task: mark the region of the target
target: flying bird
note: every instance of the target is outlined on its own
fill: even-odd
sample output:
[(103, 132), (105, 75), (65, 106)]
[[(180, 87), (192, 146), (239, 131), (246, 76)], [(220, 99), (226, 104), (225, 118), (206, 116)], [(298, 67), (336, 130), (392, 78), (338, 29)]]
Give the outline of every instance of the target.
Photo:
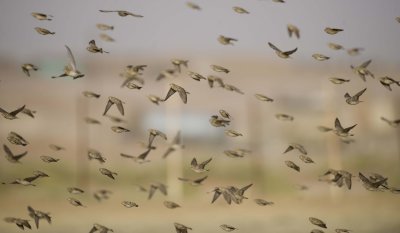
[(36, 12), (32, 12), (31, 15), (35, 18), (39, 20), (46, 20), (51, 21), (53, 17), (52, 15), (41, 13)]
[(175, 92), (178, 92), (179, 95), (184, 104), (188, 103), (187, 102), (187, 94), (191, 94), (188, 92), (182, 87), (172, 83), (170, 84), (170, 88), (166, 96), (162, 101), (164, 102), (170, 98)]
[(27, 207), (29, 214), (29, 216), (34, 219), (37, 230), (39, 227), (39, 221), (40, 219), (44, 219), (50, 224), (51, 224), (51, 220), (50, 213), (45, 212), (33, 209), (31, 206), (29, 206)]
[(66, 45), (64, 46), (66, 47), (69, 60), (69, 61), (68, 65), (64, 67), (64, 72), (63, 74), (56, 76), (51, 77), (54, 78), (55, 78), (68, 76), (74, 78), (72, 79), (76, 79), (84, 77), (86, 75), (82, 74), (78, 69), (77, 71), (75, 59), (70, 48)]
[(7, 145), (3, 144), (3, 148), (6, 154), (6, 158), (9, 162), (14, 163), (20, 163), (20, 161), (18, 161), (28, 153), (27, 151), (23, 153), (15, 155), (12, 152)]
[(280, 58), (285, 58), (283, 59), (290, 58), (290, 55), (296, 52), (297, 50), (297, 48), (296, 48), (292, 50), (286, 51), (282, 51), (274, 45), (272, 43), (268, 42), (268, 44), (275, 52)]
[(350, 94), (346, 93), (344, 96), (346, 100), (346, 104), (347, 103), (350, 105), (355, 105), (361, 102), (363, 102), (359, 100), (360, 96), (365, 92), (367, 88), (364, 88), (364, 89), (355, 94), (356, 95), (351, 96)]
[(191, 169), (197, 173), (202, 173), (210, 170), (208, 169), (206, 169), (205, 166), (212, 161), (212, 158), (208, 158), (210, 159), (204, 161), (200, 163), (199, 164), (196, 158), (193, 158), (191, 162)]
[(36, 71), (39, 69), (38, 67), (32, 64), (28, 63), (24, 64), (21, 67), (21, 68), (25, 74), (29, 77), (30, 77), (30, 72), (31, 70)]
[(367, 75), (368, 76), (372, 76), (370, 77), (374, 78), (374, 74), (370, 72), (367, 68), (371, 62), (373, 60), (370, 60), (366, 61), (359, 66), (355, 66), (351, 65), (350, 67), (365, 83)]
[(123, 106), (124, 102), (123, 102), (119, 99), (115, 97), (110, 96), (108, 99), (107, 106), (106, 104), (105, 110), (103, 114), (103, 116), (106, 115), (106, 114), (111, 107), (112, 106), (115, 104), (121, 115), (124, 115), (124, 108)]
[(11, 120), (18, 119), (17, 114), (21, 112), (25, 107), (25, 105), (23, 105), (23, 106), (11, 112), (9, 112), (1, 108), (0, 109), (0, 114), (6, 119)]
[(234, 38), (228, 37), (226, 37), (222, 35), (221, 34), (218, 38), (218, 41), (223, 45), (234, 45), (233, 42), (237, 42), (238, 40)]
[(99, 48), (96, 44), (95, 40), (91, 40), (90, 42), (89, 40), (89, 46), (85, 48), (90, 52), (95, 53), (110, 53), (106, 51), (105, 51), (101, 48)]
[(296, 39), (300, 39), (300, 31), (298, 27), (294, 25), (290, 24), (288, 24), (287, 27), (288, 34), (291, 39), (292, 35), (294, 35), (298, 38)]
[(387, 89), (390, 91), (392, 91), (391, 85), (394, 84), (398, 84), (396, 85), (400, 87), (400, 81), (394, 80), (393, 78), (386, 76), (384, 77), (379, 78), (380, 83)]
[(140, 18), (144, 16), (136, 14), (135, 14), (128, 11), (122, 10), (99, 10), (100, 12), (105, 13), (114, 13), (116, 12), (119, 16), (124, 17), (129, 16), (138, 17)]
[(56, 33), (54, 32), (53, 32), (47, 29), (39, 27), (36, 27), (33, 29), (37, 30), (35, 31), (42, 35), (53, 35)]
[(343, 31), (343, 29), (336, 28), (326, 27), (324, 30), (327, 34), (332, 35), (334, 35), (338, 33)]

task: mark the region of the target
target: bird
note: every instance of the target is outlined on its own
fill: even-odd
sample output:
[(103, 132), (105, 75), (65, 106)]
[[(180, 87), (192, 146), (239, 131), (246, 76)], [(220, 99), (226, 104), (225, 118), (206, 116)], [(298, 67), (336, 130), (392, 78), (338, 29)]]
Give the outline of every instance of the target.
[(228, 136), (233, 137), (243, 136), (243, 134), (231, 129), (227, 130), (225, 130), (225, 134)]
[(197, 81), (201, 81), (202, 79), (206, 80), (206, 78), (198, 73), (190, 71), (188, 73), (189, 77), (190, 77), (195, 80)]
[(361, 102), (363, 102), (359, 100), (360, 96), (365, 92), (367, 88), (364, 88), (364, 89), (355, 94), (356, 95), (351, 96), (351, 95), (347, 93), (346, 92), (344, 96), (346, 100), (346, 104), (347, 103), (350, 105), (355, 105)]
[(300, 167), (293, 162), (289, 160), (285, 160), (287, 161), (284, 161), (286, 165), (290, 168), (293, 168), (291, 169), (298, 171), (296, 172), (300, 172)]
[(161, 71), (156, 80), (157, 81), (159, 81), (165, 78), (171, 78), (176, 77), (173, 75), (175, 75), (177, 70), (175, 69), (168, 69)]
[(390, 91), (392, 91), (391, 85), (394, 84), (398, 84), (396, 85), (400, 87), (400, 81), (394, 80), (393, 78), (386, 76), (383, 77), (380, 77), (379, 80), (382, 85), (387, 89)]
[(325, 232), (319, 229), (312, 229), (310, 233), (325, 233)]
[(201, 8), (199, 5), (198, 5), (192, 2), (186, 2), (187, 7), (188, 7), (194, 10), (199, 10), (200, 12)]
[(81, 189), (76, 187), (67, 187), (67, 191), (72, 194), (80, 194), (84, 193), (84, 190)]
[(329, 44), (328, 42), (328, 47), (333, 50), (341, 50), (345, 48), (342, 46), (342, 45), (330, 42)]
[(188, 62), (190, 61), (186, 60), (178, 59), (175, 59), (171, 60), (172, 63), (175, 68), (175, 70), (179, 72), (180, 74), (181, 72), (181, 66), (183, 66), (187, 68), (188, 66)]
[(179, 208), (182, 207), (178, 204), (174, 202), (170, 201), (164, 201), (163, 203), (165, 207), (171, 209)]
[(99, 231), (99, 233), (103, 233), (114, 232), (113, 230), (109, 228), (104, 226), (97, 223), (95, 223), (91, 229), (89, 233), (93, 233)]
[(220, 224), (220, 228), (227, 232), (230, 232), (236, 230), (238, 229), (234, 227), (226, 224), (222, 224), (221, 226)]
[(193, 179), (185, 178), (178, 177), (178, 180), (189, 183), (193, 186), (197, 186), (202, 185), (202, 183), (206, 178), (207, 180), (208, 176), (205, 176), (197, 179)]
[(67, 199), (71, 205), (78, 207), (86, 207), (86, 206), (82, 204), (79, 200), (71, 197), (67, 198)]
[(258, 205), (263, 206), (272, 205), (275, 203), (273, 202), (267, 201), (263, 199), (254, 199), (254, 202)]
[(89, 149), (88, 152), (88, 159), (90, 160), (94, 159), (100, 162), (101, 164), (106, 162), (106, 158), (98, 151), (93, 149)]
[(324, 61), (329, 59), (331, 58), (322, 54), (316, 53), (312, 55), (313, 58), (318, 61)]
[(246, 191), (251, 187), (252, 187), (253, 184), (252, 183), (250, 184), (245, 186), (241, 188), (238, 188), (234, 186), (230, 186), (226, 187), (231, 197), (231, 200), (237, 204), (241, 204), (244, 199), (248, 199), (248, 198), (244, 196), (245, 192)]
[(280, 3), (285, 3), (285, 1), (283, 0), (272, 0), (273, 2)]
[(35, 65), (28, 63), (26, 63), (22, 65), (21, 68), (24, 73), (29, 77), (30, 77), (30, 71), (37, 71), (39, 68)]
[(115, 176), (118, 175), (116, 172), (113, 172), (105, 168), (99, 168), (100, 173), (106, 176), (107, 176), (112, 179), (115, 180)]
[(218, 37), (218, 41), (223, 45), (234, 45), (233, 41), (234, 42), (237, 42), (238, 40), (234, 38), (228, 37), (221, 35)]
[(44, 219), (50, 224), (51, 224), (51, 220), (50, 213), (45, 212), (33, 209), (31, 206), (29, 206), (27, 207), (29, 214), (29, 216), (34, 219), (37, 230), (39, 227), (39, 221), (40, 219)]
[(346, 82), (350, 82), (350, 80), (348, 79), (338, 78), (336, 77), (332, 77), (328, 79), (334, 84), (342, 84)]
[(187, 94), (191, 94), (184, 89), (184, 88), (173, 83), (171, 83), (170, 86), (170, 88), (166, 96), (162, 101), (164, 102), (170, 98), (175, 92), (179, 92), (178, 93), (183, 103), (186, 104), (187, 102)]
[(335, 228), (335, 232), (338, 233), (349, 233), (352, 231), (348, 229), (337, 228), (336, 230)]
[(91, 124), (99, 124), (100, 126), (101, 122), (98, 120), (93, 118), (87, 117), (86, 116), (85, 121), (86, 123)]
[(130, 132), (130, 130), (120, 126), (113, 126), (112, 125), (111, 130), (117, 133), (121, 133)]
[(56, 33), (54, 32), (53, 32), (47, 29), (39, 27), (36, 27), (33, 29), (37, 30), (35, 31), (42, 35), (53, 35)]
[(6, 154), (6, 158), (9, 162), (14, 163), (20, 163), (20, 161), (18, 161), (28, 153), (27, 151), (26, 151), (20, 154), (14, 155), (11, 151), (7, 145), (3, 144), (3, 148)]
[(100, 30), (106, 31), (109, 30), (114, 30), (114, 26), (109, 25), (100, 23), (96, 24), (96, 27)]
[(41, 13), (36, 12), (32, 12), (31, 15), (35, 18), (39, 20), (46, 20), (51, 21), (53, 17), (52, 15)]
[(42, 155), (41, 157), (40, 155), (40, 159), (44, 162), (49, 163), (54, 163), (59, 161), (61, 159), (52, 158), (54, 157)]
[(58, 145), (53, 144), (51, 144), (50, 143), (49, 148), (55, 151), (67, 150), (63, 147)]
[(295, 149), (299, 151), (301, 154), (306, 155), (307, 155), (307, 151), (306, 150), (301, 144), (295, 143), (290, 143), (286, 150), (283, 152), (284, 154)]
[(240, 89), (235, 86), (234, 86), (230, 84), (226, 84), (226, 82), (223, 87), (224, 89), (235, 92), (240, 94), (244, 94)]
[(294, 119), (294, 117), (290, 115), (281, 113), (277, 113), (279, 114), (275, 114), (275, 116), (278, 120), (285, 121), (293, 121)]
[(96, 44), (95, 40), (91, 40), (90, 42), (89, 40), (89, 45), (86, 49), (90, 52), (95, 53), (110, 53), (106, 51), (105, 51), (101, 48), (99, 48)]
[(301, 160), (305, 163), (314, 163), (314, 161), (309, 157), (303, 154), (300, 154), (299, 157), (300, 161)]
[(162, 194), (166, 196), (167, 194), (167, 186), (165, 184), (159, 183), (154, 183), (150, 185), (148, 199), (150, 200), (153, 196), (156, 190), (159, 190)]
[(122, 201), (121, 204), (127, 208), (138, 207), (140, 206), (136, 203), (131, 201)]
[(94, 198), (98, 201), (100, 202), (100, 201), (104, 200), (109, 199), (109, 195), (113, 194), (112, 193), (110, 190), (102, 189), (100, 189), (93, 193)]
[(350, 134), (350, 130), (351, 130), (356, 126), (358, 125), (356, 124), (355, 124), (352, 126), (345, 128), (343, 128), (338, 118), (336, 118), (335, 121), (335, 128), (334, 133), (339, 136), (342, 137), (352, 136), (354, 135)]
[(216, 187), (210, 192), (214, 192), (214, 193), (211, 203), (212, 204), (218, 199), (221, 194), (222, 194), (225, 200), (228, 204), (231, 204), (231, 195), (225, 188), (221, 187)]
[(0, 109), (0, 114), (6, 119), (11, 120), (18, 119), (17, 114), (21, 112), (25, 107), (25, 105), (23, 105), (23, 106), (11, 112), (9, 112), (1, 108)]
[(34, 110), (29, 109), (25, 107), (21, 112), (22, 113), (32, 118), (35, 118), (36, 111)]
[(366, 80), (366, 76), (372, 76), (370, 77), (374, 78), (374, 74), (370, 72), (367, 68), (371, 62), (373, 60), (368, 60), (358, 66), (354, 66), (352, 65), (350, 66), (353, 71), (365, 82)]
[(206, 169), (205, 166), (212, 161), (212, 158), (210, 158), (200, 163), (199, 164), (196, 158), (193, 158), (190, 165), (191, 170), (192, 170), (197, 173), (201, 173), (209, 171), (209, 169)]
[(275, 101), (273, 99), (261, 94), (256, 94), (254, 95), (258, 100), (267, 102), (271, 102)]
[(86, 97), (90, 98), (94, 98), (98, 99), (101, 95), (90, 91), (83, 91), (82, 94)]
[(27, 146), (29, 144), (28, 141), (27, 141), (21, 136), (16, 133), (11, 131), (8, 135), (7, 138), (7, 140), (11, 143), (16, 145)]
[(153, 148), (148, 148), (146, 151), (137, 156), (128, 155), (123, 153), (120, 153), (120, 157), (121, 156), (125, 158), (129, 158), (134, 160), (134, 162), (136, 162), (140, 164), (148, 162), (150, 162), (150, 160), (146, 160), (146, 158), (152, 149)]
[(332, 35), (334, 35), (345, 30), (338, 28), (336, 28), (326, 27), (324, 30), (327, 34)]
[(223, 81), (220, 77), (212, 76), (214, 75), (209, 75), (207, 78), (208, 83), (210, 88), (213, 88), (214, 86), (214, 84), (215, 82), (219, 84), (220, 85), (218, 86), (223, 88), (225, 85)]
[(36, 186), (36, 185), (32, 183), (32, 181), (24, 179), (16, 178), (18, 179), (16, 179), (12, 182), (9, 184), (19, 184), (25, 186)]
[(400, 124), (400, 119), (390, 120), (384, 117), (380, 117), (380, 119), (387, 123), (388, 125), (394, 128), (397, 128)]
[(99, 10), (100, 12), (105, 13), (112, 13), (116, 12), (118, 15), (122, 17), (129, 16), (137, 17), (141, 18), (144, 16), (136, 14), (135, 14), (128, 11), (122, 10)]
[(309, 221), (314, 225), (318, 226), (322, 228), (327, 228), (327, 227), (326, 223), (319, 219), (314, 217), (309, 217)]
[(126, 87), (130, 89), (135, 89), (139, 90), (143, 87), (141, 86), (140, 86), (133, 81), (129, 81), (129, 82), (125, 84)]
[(29, 220), (19, 218), (11, 217), (7, 217), (3, 219), (5, 220), (4, 221), (8, 223), (13, 223), (17, 225), (20, 229), (24, 230), (25, 228), (25, 227), (29, 229), (31, 229), (31, 225), (29, 224)]
[(115, 39), (107, 34), (103, 33), (100, 33), (99, 36), (100, 39), (107, 42), (114, 42), (115, 40)]
[(105, 110), (103, 114), (103, 116), (106, 115), (106, 114), (111, 107), (112, 106), (115, 104), (117, 107), (117, 108), (122, 116), (124, 116), (124, 109), (123, 104), (125, 104), (124, 102), (119, 99), (115, 97), (110, 96), (108, 99), (107, 106), (106, 104)]
[(287, 27), (288, 34), (290, 38), (291, 38), (293, 34), (298, 38), (296, 39), (300, 39), (300, 31), (298, 27), (292, 24), (288, 24)]
[(328, 171), (323, 174), (323, 176), (331, 175), (333, 176), (332, 179), (328, 180), (328, 181), (333, 183), (337, 185), (339, 188), (343, 186), (344, 183), (349, 191), (350, 190), (352, 186), (352, 177), (353, 177), (351, 173), (347, 171), (343, 170), (341, 170), (329, 169)]
[(162, 157), (163, 158), (165, 159), (166, 158), (173, 152), (181, 148), (184, 148), (184, 144), (183, 146), (181, 140), (181, 135), (179, 130), (168, 148), (164, 153)]
[(153, 143), (154, 139), (158, 136), (164, 139), (165, 140), (167, 140), (167, 138), (166, 134), (158, 130), (154, 129), (148, 129), (149, 134), (149, 138), (147, 148), (151, 148)]
[(123, 119), (115, 116), (106, 115), (110, 120), (111, 121), (114, 123), (124, 123), (127, 122)]
[(159, 97), (154, 95), (149, 95), (147, 96), (149, 100), (153, 103), (157, 105), (159, 105), (159, 102), (163, 100)]
[(226, 74), (230, 72), (230, 70), (222, 66), (218, 65), (210, 65), (211, 69), (216, 72), (226, 73)]
[(292, 50), (286, 51), (282, 51), (276, 47), (276, 46), (269, 42), (268, 43), (268, 44), (275, 52), (280, 58), (285, 58), (283, 59), (290, 58), (290, 55), (296, 52), (297, 50), (297, 48), (296, 48)]
[(177, 233), (188, 233), (188, 230), (192, 230), (192, 228), (179, 223), (174, 223), (175, 228)]
[(351, 48), (346, 50), (348, 55), (353, 56), (359, 55), (361, 51), (365, 50), (362, 48)]
[(388, 178), (383, 178), (382, 176), (382, 179), (372, 180), (368, 178), (360, 172), (359, 173), (359, 177), (363, 184), (364, 188), (370, 191), (378, 191), (380, 187), (384, 185), (387, 182)]
[(234, 158), (239, 158), (243, 157), (248, 154), (252, 152), (251, 151), (243, 149), (236, 149), (232, 150), (225, 150), (224, 153), (226, 155), (229, 157)]
[(73, 78), (74, 80), (80, 78), (84, 77), (86, 75), (82, 74), (78, 69), (77, 71), (76, 63), (75, 59), (71, 50), (67, 45), (65, 45), (67, 52), (69, 60), (69, 61), (68, 65), (64, 67), (64, 73), (60, 75), (56, 76), (52, 76), (52, 78), (64, 77), (68, 76)]
[(242, 7), (234, 6), (233, 9), (236, 13), (243, 14), (249, 14), (249, 12), (243, 8)]
[(225, 127), (230, 124), (230, 120), (224, 119), (225, 118), (220, 118), (220, 117), (216, 115), (212, 115), (210, 119), (209, 120), (210, 124), (215, 127)]
[(231, 119), (231, 115), (226, 111), (222, 109), (220, 109), (219, 112), (222, 117), (227, 119)]

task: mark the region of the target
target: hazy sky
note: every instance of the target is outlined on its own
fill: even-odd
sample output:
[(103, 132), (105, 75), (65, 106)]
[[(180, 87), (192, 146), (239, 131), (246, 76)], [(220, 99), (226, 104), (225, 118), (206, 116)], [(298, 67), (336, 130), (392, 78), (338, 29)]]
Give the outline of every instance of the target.
[[(326, 44), (331, 41), (347, 47), (365, 47), (364, 57), (386, 60), (399, 60), (400, 24), (395, 19), (400, 13), (400, 2), (396, 0), (287, 0), (285, 4), (275, 3), (270, 0), (197, 0), (192, 1), (203, 7), (199, 12), (186, 7), (186, 0), (144, 0), (140, 1), (112, 0), (71, 0), (67, 1), (53, 0), (18, 0), (1, 0), (0, 5), (0, 56), (5, 56), (21, 61), (38, 56), (58, 54), (60, 56), (65, 54), (64, 44), (68, 44), (77, 55), (88, 53), (85, 49), (89, 40), (96, 39), (98, 45), (111, 52), (111, 56), (120, 54), (156, 56), (169, 54), (189, 57), (213, 54), (219, 55), (236, 56), (241, 54), (274, 57), (273, 51), (267, 45), (268, 40), (285, 50), (300, 47), (294, 57), (311, 60), (311, 54), (318, 52), (330, 56), (345, 53), (330, 50)], [(116, 39), (115, 43), (103, 42), (98, 37), (100, 31), (95, 27), (96, 23), (104, 23), (116, 26), (115, 30), (107, 33)], [(99, 13), (100, 9), (113, 10), (122, 9), (143, 15), (145, 18), (120, 17), (112, 13)], [(288, 22), (301, 28), (301, 39), (288, 38), (286, 28)], [(236, 38), (240, 40), (233, 46), (223, 46), (216, 41), (219, 34)], [(53, 21), (38, 21), (31, 16), (30, 12), (41, 12), (54, 15)], [(54, 36), (41, 36), (33, 30), (36, 25), (57, 32)], [(343, 28), (344, 32), (331, 36), (322, 31), (327, 26)], [(232, 6), (241, 6), (249, 11), (250, 15), (239, 15), (232, 10)]]

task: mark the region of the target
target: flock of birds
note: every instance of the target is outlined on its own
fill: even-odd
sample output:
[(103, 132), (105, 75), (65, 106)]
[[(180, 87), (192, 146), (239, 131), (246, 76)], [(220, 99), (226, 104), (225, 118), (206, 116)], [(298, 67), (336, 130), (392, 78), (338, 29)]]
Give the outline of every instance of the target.
[[(221, 195), (227, 204), (240, 204), (247, 199), (245, 192), (254, 185), (251, 183), (243, 187), (229, 186), (219, 186), (210, 191), (213, 195), (211, 203), (217, 201)], [(389, 191), (393, 193), (400, 193), (400, 189), (389, 185), (387, 177), (375, 173), (368, 175), (359, 172), (358, 177), (364, 187), (370, 191)], [(144, 86), (144, 80), (141, 76), (147, 65), (128, 65), (120, 75), (126, 79), (120, 87), (139, 90)], [(157, 137), (167, 141), (167, 135), (156, 129), (148, 129), (149, 137), (147, 143), (143, 143), (145, 151), (137, 156), (120, 153), (121, 157), (125, 159), (131, 159), (138, 163), (147, 163), (149, 154), (156, 149), (155, 143)], [(354, 176), (350, 171), (329, 169), (320, 178), (339, 187), (344, 186), (351, 189)], [(198, 82), (206, 80), (210, 88), (218, 87), (241, 94), (245, 94), (237, 87), (227, 83), (220, 77), (213, 75), (205, 76), (193, 71), (187, 71), (187, 76)], [(344, 127), (337, 117), (333, 127), (317, 126), (321, 132), (332, 132), (340, 138), (344, 143), (351, 143), (354, 135), (350, 132), (357, 124)], [(157, 105), (172, 98), (176, 92), (185, 105), (188, 101), (189, 92), (185, 88), (170, 82), (170, 87), (164, 98), (149, 94), (148, 99), (153, 103)], [(85, 74), (79, 71), (72, 51), (69, 47), (65, 46), (69, 60), (62, 73), (51, 78), (69, 77), (73, 79), (84, 78)], [(182, 73), (182, 69), (187, 69), (189, 61), (180, 59), (172, 59), (172, 68), (161, 71), (156, 80), (168, 79)], [(124, 102), (119, 98), (110, 96), (106, 103), (103, 115), (109, 117), (115, 124), (125, 121), (121, 118), (107, 115), (108, 111), (115, 105), (119, 112), (124, 117)], [(0, 112), (5, 120), (15, 120), (22, 114), (34, 118), (37, 111), (29, 110), (25, 105), (14, 110), (5, 110), (0, 107)], [(214, 127), (228, 127), (232, 119), (231, 115), (226, 111), (221, 109), (218, 114), (210, 116), (209, 124)], [(53, 217), (48, 212), (37, 210), (28, 205), (27, 209), (29, 217), (33, 219), (36, 227), (39, 228), (39, 221), (44, 220), (50, 224)], [(45, 172), (35, 171), (32, 176), (16, 179), (10, 183), (28, 186), (35, 186), (38, 179), (49, 177)], [(297, 143), (290, 143), (284, 153), (295, 150), (300, 153), (299, 158), (303, 163), (314, 163), (304, 146)], [(374, 74), (368, 69), (371, 59), (359, 65), (350, 67), (365, 83), (367, 77), (375, 78)], [(166, 184), (160, 183), (153, 183), (147, 188), (139, 185), (139, 190), (148, 193), (148, 199), (152, 198), (157, 190), (164, 195), (168, 194), (168, 188)], [(209, 171), (207, 165), (212, 162), (212, 158), (203, 161), (193, 158), (190, 164), (190, 168), (194, 173), (203, 174)], [(15, 153), (9, 145), (3, 144), (6, 159), (11, 163), (19, 163), (29, 152)], [(179, 131), (162, 157), (165, 158), (175, 151), (184, 148)], [(30, 143), (20, 135), (14, 132), (9, 132), (7, 139), (11, 145), (26, 147)], [(347, 92), (344, 96), (346, 104), (356, 105), (362, 102), (360, 98), (367, 89), (365, 88), (352, 95)], [(269, 41), (268, 46), (282, 59), (288, 59), (296, 52), (297, 48), (285, 51), (279, 48)], [(23, 230), (27, 228), (32, 229), (28, 219), (13, 217), (6, 217), (4, 221), (15, 224)], [(315, 217), (309, 217), (310, 223), (319, 228), (311, 230), (312, 233), (321, 233), (327, 228), (327, 224), (322, 220)], [(387, 90), (392, 91), (394, 85), (400, 86), (400, 82), (390, 77), (379, 77), (379, 81)], [(90, 149), (87, 154), (89, 160), (95, 160), (102, 164), (106, 163), (106, 158), (98, 151)], [(228, 157), (237, 158), (243, 157), (252, 151), (244, 149), (223, 151)], [(130, 16), (140, 18), (144, 16), (124, 10), (99, 10), (103, 13), (115, 13), (122, 17)], [(181, 181), (196, 186), (201, 185), (209, 176), (205, 175), (194, 179), (178, 177)], [(95, 40), (91, 40), (88, 44), (87, 50), (92, 53), (109, 53), (96, 44)], [(94, 197), (99, 201), (109, 198), (113, 191), (103, 189), (95, 192)], [(216, 40), (223, 45), (232, 45), (238, 42), (238, 39), (220, 35)], [(111, 228), (95, 223), (89, 232), (98, 232), (102, 233), (113, 232)], [(294, 36), (300, 39), (300, 30), (296, 25), (288, 24), (287, 29), (289, 37)], [(28, 63), (22, 65), (22, 71), (29, 77), (32, 71), (38, 71), (39, 67), (33, 64)], [(102, 166), (98, 171), (103, 175), (114, 180), (118, 173)], [(186, 233), (193, 228), (180, 223), (173, 223), (177, 233)], [(48, 14), (33, 12), (32, 16), (38, 20), (53, 20), (54, 16)], [(213, 71), (228, 74), (231, 70), (222, 66), (213, 64), (209, 66)], [(343, 28), (326, 27), (324, 31), (330, 35), (345, 32)], [(394, 129), (400, 125), (400, 119), (392, 120), (382, 117), (380, 118)], [(72, 205), (78, 207), (86, 207), (78, 198), (70, 197), (66, 200)], [(287, 121), (293, 121), (294, 117), (283, 113), (279, 113), (275, 115), (278, 120)], [(75, 187), (67, 187), (67, 191), (71, 194), (76, 195), (83, 194), (85, 190)], [(273, 102), (273, 99), (263, 94), (255, 93), (255, 99), (266, 102)], [(53, 35), (56, 33), (41, 27), (35, 27), (36, 32), (42, 35)], [(329, 80), (334, 84), (338, 85), (348, 83), (351, 80), (333, 77)], [(300, 166), (290, 160), (286, 160), (285, 165), (300, 173)], [(266, 206), (274, 204), (273, 202), (258, 198), (253, 200), (257, 205)], [(41, 161), (48, 163), (57, 163), (59, 159), (48, 156), (40, 156)], [(131, 131), (121, 126), (112, 126), (111, 130), (119, 134)], [(168, 201), (164, 201), (165, 208), (173, 209), (181, 207), (178, 203)], [(230, 137), (244, 136), (235, 130), (227, 129), (224, 133)], [(114, 30), (113, 26), (105, 24), (96, 24), (98, 29), (104, 31)], [(100, 98), (102, 94), (86, 91), (82, 94), (88, 98)], [(122, 201), (121, 204), (127, 208), (140, 207), (137, 203), (130, 201)], [(316, 53), (311, 56), (318, 61), (325, 61), (331, 57)], [(232, 10), (239, 14), (249, 14), (250, 12), (241, 7), (235, 6)], [(347, 49), (348, 55), (357, 55), (364, 49), (360, 48)], [(236, 230), (238, 228), (223, 223), (221, 229), (228, 232)], [(334, 43), (328, 43), (329, 48), (336, 50), (343, 50), (344, 46)], [(188, 7), (200, 11), (202, 7), (192, 2), (187, 2)], [(101, 34), (100, 39), (111, 42), (115, 40), (107, 34)], [(86, 118), (87, 124), (101, 124), (98, 120), (91, 118)], [(337, 227), (334, 232), (341, 233), (351, 232), (351, 230)], [(66, 150), (62, 146), (50, 145), (51, 149), (55, 151)], [(284, 0), (273, 0), (273, 2), (284, 3)], [(396, 17), (396, 21), (400, 22), (400, 18)]]

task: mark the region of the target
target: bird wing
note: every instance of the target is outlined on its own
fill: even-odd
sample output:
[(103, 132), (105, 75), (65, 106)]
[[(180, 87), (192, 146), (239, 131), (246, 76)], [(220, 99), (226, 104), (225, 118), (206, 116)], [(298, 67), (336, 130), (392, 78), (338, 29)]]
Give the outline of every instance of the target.
[(204, 177), (194, 180), (195, 183), (201, 184), (204, 180), (208, 178), (208, 176), (204, 176)]
[(226, 191), (223, 191), (222, 193), (225, 200), (230, 206), (232, 199), (232, 198), (231, 194)]
[(248, 185), (243, 187), (236, 192), (241, 196), (243, 196), (245, 191), (253, 185), (252, 183)]
[(368, 88), (364, 88), (364, 89), (360, 91), (356, 94), (353, 96), (358, 99), (366, 90)]
[(193, 167), (197, 167), (198, 164), (196, 158), (193, 158), (191, 162), (191, 166)]
[(164, 184), (160, 184), (159, 183), (158, 188), (161, 192), (162, 193), (165, 195), (167, 195), (167, 190), (165, 185)]
[(11, 115), (15, 116), (25, 108), (25, 105), (23, 105), (23, 106), (14, 111), (10, 112), (10, 116)]
[(344, 180), (346, 185), (349, 190), (351, 189), (352, 183), (351, 176), (347, 176), (349, 177), (344, 177)]
[(89, 42), (89, 46), (93, 47), (97, 47), (95, 41), (96, 40), (92, 40), (90, 41)]
[(105, 110), (103, 114), (103, 115), (107, 115), (106, 114), (110, 108), (114, 103), (110, 100), (109, 99), (105, 108)]
[(153, 142), (156, 136), (157, 135), (153, 134), (150, 132), (149, 136), (149, 140), (148, 147), (151, 148)]
[(211, 200), (211, 204), (215, 202), (219, 197), (221, 194), (221, 192), (217, 191), (215, 191), (213, 197), (212, 202)]
[(200, 164), (199, 165), (200, 168), (203, 169), (204, 169), (205, 166), (210, 162), (211, 162), (212, 158), (209, 159), (205, 161)]
[(97, 231), (97, 228), (94, 226), (93, 226), (89, 233), (93, 233)]
[(5, 145), (4, 143), (3, 148), (6, 153), (6, 156), (9, 157), (14, 158), (14, 156), (10, 149), (9, 149), (7, 145)]
[(343, 131), (343, 128), (338, 118), (336, 118), (335, 121), (335, 129), (339, 131)]
[(359, 173), (359, 177), (362, 182), (367, 184), (371, 184), (371, 181), (360, 172)]
[(178, 177), (178, 180), (185, 182), (191, 182), (191, 180), (187, 178), (184, 178)]
[(165, 101), (177, 91), (172, 88), (170, 88), (166, 96), (163, 101)]
[(23, 72), (29, 77), (30, 77), (30, 75), (29, 70), (24, 67), (22, 67)]
[(8, 112), (1, 108), (0, 109), (0, 113), (8, 114)]
[(72, 69), (72, 70), (76, 71), (76, 64), (75, 59), (70, 48), (66, 45), (65, 46), (67, 50), (68, 56), (70, 60), (70, 63), (69, 63)]
[(297, 38), (300, 39), (300, 33), (299, 29), (296, 28), (296, 30), (294, 30), (294, 32)]
[(175, 151), (175, 149), (171, 146), (170, 146), (163, 155), (162, 158), (166, 158), (169, 154)]
[(14, 156), (14, 159), (18, 161), (20, 159), (25, 156), (28, 152), (27, 151), (21, 154), (17, 155)]
[(180, 130), (179, 130), (176, 135), (172, 142), (172, 144), (177, 144), (177, 145), (181, 144), (181, 137)]
[(36, 175), (34, 176), (24, 178), (24, 180), (30, 183), (35, 180), (39, 178), (41, 176)]
[(292, 28), (288, 26), (287, 29), (289, 37), (292, 37), (293, 32)]
[(272, 49), (276, 51), (281, 52), (281, 50), (276, 47), (276, 46), (269, 42), (268, 43), (268, 44)]
[(355, 125), (348, 127), (344, 129), (343, 128), (343, 132), (347, 133), (356, 126), (358, 125), (356, 123)]
[(116, 105), (118, 109), (122, 116), (123, 114), (124, 116), (124, 110), (123, 103), (122, 102), (118, 102), (117, 104), (116, 102)]
[(180, 88), (177, 90), (180, 96), (180, 97), (185, 104), (187, 103), (187, 95), (186, 91), (182, 88), (182, 89)]
[(286, 153), (294, 149), (294, 147), (290, 145), (288, 147), (283, 153)]
[(307, 155), (307, 151), (306, 150), (302, 145), (296, 144), (296, 149), (297, 149), (303, 154)]
[(367, 61), (366, 61), (359, 66), (365, 68), (371, 63), (372, 60), (369, 60)]
[(289, 55), (290, 55), (297, 51), (297, 48), (294, 49), (289, 51), (286, 51), (282, 54)]
[(117, 12), (119, 11), (111, 10), (98, 10), (101, 12), (106, 13), (113, 12)]
[(140, 154), (137, 158), (142, 160), (146, 160), (145, 159), (148, 155), (151, 150), (152, 150), (150, 146), (149, 149), (144, 152), (145, 153)]
[(134, 156), (129, 155), (121, 153), (120, 152), (120, 156), (127, 158), (134, 158)]

